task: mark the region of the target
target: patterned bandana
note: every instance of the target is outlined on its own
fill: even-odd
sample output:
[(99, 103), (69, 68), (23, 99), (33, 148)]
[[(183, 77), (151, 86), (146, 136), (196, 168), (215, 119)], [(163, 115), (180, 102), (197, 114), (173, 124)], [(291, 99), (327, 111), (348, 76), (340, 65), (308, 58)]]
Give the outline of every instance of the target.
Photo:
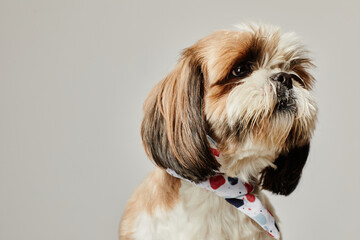
[[(222, 173), (217, 174), (211, 177), (207, 180), (203, 182), (197, 183), (183, 178), (176, 173), (170, 169), (165, 170), (171, 175), (175, 177), (189, 182), (201, 188), (203, 188), (213, 192), (217, 195), (225, 199), (229, 203), (252, 219), (257, 223), (269, 234), (276, 239), (280, 239), (280, 233), (274, 218), (269, 210), (265, 208), (259, 199), (255, 195), (251, 194), (254, 188), (251, 184), (242, 182), (237, 178), (229, 177)], [(208, 136), (212, 152), (217, 159), (220, 158), (220, 154), (216, 147), (216, 143)]]

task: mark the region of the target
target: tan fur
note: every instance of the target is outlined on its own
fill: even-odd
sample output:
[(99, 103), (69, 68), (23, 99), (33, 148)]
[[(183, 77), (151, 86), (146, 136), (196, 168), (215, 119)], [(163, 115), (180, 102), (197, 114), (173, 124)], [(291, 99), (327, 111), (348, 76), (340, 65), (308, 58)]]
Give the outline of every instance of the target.
[(189, 53), (193, 54), (194, 59), (200, 62), (204, 70), (208, 74), (204, 77), (209, 81), (207, 84), (210, 85), (214, 84), (225, 77), (231, 69), (234, 63), (238, 60), (245, 56), (249, 47), (251, 43), (251, 36), (248, 32), (226, 31), (217, 31), (209, 36), (204, 38), (200, 40), (187, 50), (185, 53)]
[(119, 231), (119, 240), (132, 240), (133, 229), (134, 227), (135, 221), (139, 214), (144, 211), (151, 215), (152, 215), (154, 210), (159, 208), (167, 211), (171, 210), (174, 206), (179, 200), (179, 189), (181, 184), (180, 180), (172, 177), (163, 170), (159, 168), (155, 168), (155, 169), (146, 179), (134, 192), (127, 205), (121, 220)]

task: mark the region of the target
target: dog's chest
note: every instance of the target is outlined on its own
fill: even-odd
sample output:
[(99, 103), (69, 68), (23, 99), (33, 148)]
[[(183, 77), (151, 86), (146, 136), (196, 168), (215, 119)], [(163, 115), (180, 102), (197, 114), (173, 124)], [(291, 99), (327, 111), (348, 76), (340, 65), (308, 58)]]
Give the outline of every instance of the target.
[(245, 215), (226, 202), (224, 199), (217, 196), (213, 193), (197, 187), (183, 181), (180, 191), (180, 200), (171, 211), (166, 211), (160, 208), (156, 209), (152, 215), (145, 213), (140, 214), (136, 221), (135, 239), (173, 240), (186, 239), (191, 240), (212, 239), (216, 240), (223, 239), (235, 240), (244, 239), (272, 239), (252, 221)]

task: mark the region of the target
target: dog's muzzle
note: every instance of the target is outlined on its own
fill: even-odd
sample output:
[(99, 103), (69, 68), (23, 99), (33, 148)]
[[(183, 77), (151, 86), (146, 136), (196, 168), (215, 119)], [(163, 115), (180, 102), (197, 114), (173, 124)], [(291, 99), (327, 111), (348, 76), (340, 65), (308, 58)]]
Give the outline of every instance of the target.
[(296, 105), (293, 93), (292, 91), (293, 87), (293, 80), (291, 75), (287, 73), (283, 72), (279, 72), (279, 73), (274, 74), (270, 77), (271, 81), (275, 84), (276, 90), (277, 103), (275, 109), (280, 110), (284, 110), (292, 112), (296, 111)]

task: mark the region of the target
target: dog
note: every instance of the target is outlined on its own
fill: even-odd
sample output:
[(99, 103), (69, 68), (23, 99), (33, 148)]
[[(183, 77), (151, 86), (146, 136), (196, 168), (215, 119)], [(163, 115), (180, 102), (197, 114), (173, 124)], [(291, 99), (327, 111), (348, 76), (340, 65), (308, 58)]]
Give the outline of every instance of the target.
[[(281, 233), (276, 223), (278, 219), (272, 206), (262, 190), (267, 190), (275, 194), (289, 195), (297, 186), (309, 153), (310, 143), (316, 124), (317, 107), (312, 90), (316, 81), (310, 72), (314, 66), (307, 50), (295, 33), (284, 33), (276, 26), (261, 24), (243, 24), (236, 30), (218, 31), (200, 40), (190, 47), (184, 50), (174, 70), (153, 88), (144, 104), (144, 116), (141, 128), (142, 141), (147, 154), (157, 167), (136, 190), (127, 205), (120, 223), (119, 232), (119, 240), (172, 240), (227, 239), (231, 240), (280, 239)], [(260, 203), (252, 209), (254, 203)]]

